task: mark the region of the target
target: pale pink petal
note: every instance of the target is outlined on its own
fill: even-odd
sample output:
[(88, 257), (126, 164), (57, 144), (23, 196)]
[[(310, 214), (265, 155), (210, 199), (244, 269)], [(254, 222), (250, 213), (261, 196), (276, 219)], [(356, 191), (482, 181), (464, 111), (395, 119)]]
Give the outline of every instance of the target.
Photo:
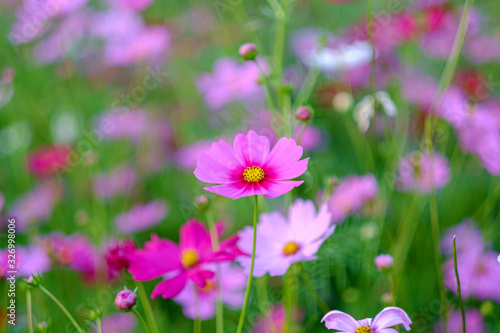
[(323, 318), (321, 322), (325, 322), (326, 328), (330, 329), (334, 329), (350, 333), (354, 333), (359, 325), (357, 321), (351, 316), (343, 312), (334, 310), (327, 313)]
[(201, 152), (194, 174), (201, 181), (209, 183), (225, 183), (243, 179), (243, 173), (245, 166), (242, 159), (239, 159), (235, 154), (233, 148), (224, 141), (220, 140), (221, 141), (213, 143), (210, 152)]
[(232, 199), (236, 199), (245, 196), (245, 191), (247, 188), (248, 182), (244, 181), (238, 181), (210, 187), (205, 187), (204, 189), (212, 193), (218, 194)]
[(254, 130), (250, 130), (247, 135), (239, 134), (235, 137), (233, 145), (235, 154), (239, 160), (244, 161), (244, 163), (247, 167), (252, 166), (261, 166), (265, 163), (270, 151), (270, 144), (269, 140), (266, 136), (262, 136), (258, 135)]
[(187, 277), (185, 273), (183, 273), (176, 276), (161, 282), (155, 287), (152, 293), (151, 298), (155, 298), (161, 295), (164, 299), (172, 298), (178, 295), (182, 290), (186, 284), (187, 280)]
[(263, 195), (268, 198), (274, 198), (284, 194), (290, 191), (295, 187), (297, 187), (305, 181), (299, 181), (267, 180), (265, 179), (259, 183), (267, 190), (267, 193)]
[(392, 328), (384, 328), (386, 329), (377, 330), (377, 333), (397, 333), (399, 332)]
[(409, 326), (412, 322), (408, 316), (405, 311), (397, 307), (388, 307), (383, 310), (374, 318), (372, 326), (375, 329), (382, 329), (391, 327), (397, 325), (402, 324), (406, 330), (410, 330), (410, 326)]

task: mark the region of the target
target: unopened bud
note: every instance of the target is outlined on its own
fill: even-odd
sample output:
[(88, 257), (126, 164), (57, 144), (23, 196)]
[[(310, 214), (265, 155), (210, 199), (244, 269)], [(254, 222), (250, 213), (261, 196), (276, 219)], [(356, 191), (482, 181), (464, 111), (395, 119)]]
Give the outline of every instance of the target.
[(133, 291), (129, 290), (121, 290), (117, 295), (114, 302), (116, 306), (119, 310), (127, 312), (131, 310), (134, 305), (136, 304), (137, 296)]
[(253, 60), (256, 58), (257, 54), (257, 49), (254, 43), (244, 43), (239, 49), (239, 55), (245, 59), (243, 60)]
[(313, 115), (313, 113), (311, 109), (309, 107), (305, 106), (300, 106), (296, 111), (296, 118), (301, 121), (303, 122), (307, 122), (311, 120)]
[(381, 254), (375, 258), (375, 264), (379, 270), (385, 272), (389, 271), (392, 267), (394, 262), (394, 260), (392, 256), (387, 254)]

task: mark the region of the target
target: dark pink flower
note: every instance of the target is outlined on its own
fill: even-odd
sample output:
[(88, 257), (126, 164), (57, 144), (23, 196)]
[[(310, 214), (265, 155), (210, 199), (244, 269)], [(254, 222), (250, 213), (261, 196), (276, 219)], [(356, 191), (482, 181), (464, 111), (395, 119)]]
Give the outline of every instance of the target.
[[(164, 279), (154, 288), (151, 298), (159, 297), (170, 298), (177, 296), (184, 289), (189, 279), (202, 288), (206, 287), (208, 281), (214, 277), (214, 272), (204, 267), (206, 264), (233, 260), (240, 253), (235, 246), (238, 237), (233, 237), (221, 242), (219, 251), (212, 251), (212, 241), (209, 231), (198, 221), (191, 219), (181, 227), (179, 245), (169, 240), (153, 235), (151, 241), (146, 242), (144, 248), (136, 250), (127, 257), (130, 261), (129, 271), (137, 281), (146, 281), (160, 277)], [(217, 227), (218, 236), (222, 235), (223, 225), (218, 222)]]
[(404, 310), (397, 307), (387, 307), (378, 314), (373, 320), (369, 318), (357, 321), (351, 316), (343, 312), (335, 310), (328, 313), (323, 317), (322, 322), (325, 322), (326, 328), (341, 331), (344, 333), (373, 333), (394, 332), (390, 327), (402, 324), (408, 332), (410, 329), (410, 325), (412, 322)]
[(134, 241), (129, 239), (125, 239), (120, 241), (111, 241), (108, 245), (105, 251), (105, 259), (108, 266), (108, 270), (109, 276), (112, 279), (119, 277), (122, 272), (128, 269), (129, 265), (129, 259), (126, 257), (133, 252), (136, 248)]
[(65, 145), (43, 147), (31, 153), (28, 157), (28, 168), (30, 173), (37, 177), (45, 177), (64, 172), (68, 167), (68, 158), (71, 151), (70, 147)]
[(194, 175), (203, 182), (221, 184), (220, 185), (204, 188), (211, 192), (234, 199), (242, 197), (261, 194), (271, 199), (284, 194), (303, 183), (303, 181), (288, 181), (301, 175), (306, 171), (309, 157), (300, 161), (304, 150), (293, 139), (281, 138), (271, 150), (269, 139), (251, 130), (247, 135), (239, 134), (234, 139), (233, 148), (223, 140), (213, 143), (211, 151), (201, 154)]

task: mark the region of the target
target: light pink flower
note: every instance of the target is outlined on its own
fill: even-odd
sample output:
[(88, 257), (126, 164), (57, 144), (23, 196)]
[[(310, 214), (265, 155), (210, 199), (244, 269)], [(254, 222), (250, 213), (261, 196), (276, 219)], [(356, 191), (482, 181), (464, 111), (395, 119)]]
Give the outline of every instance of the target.
[[(476, 333), (484, 333), (484, 320), (479, 310), (474, 309), (470, 309), (465, 311), (466, 325), (466, 331)], [(455, 311), (449, 315), (447, 325), (447, 333), (463, 333), (462, 318), (460, 311)], [(436, 325), (434, 332), (437, 333), (443, 333), (443, 328), (442, 323)]]
[[(285, 307), (281, 304), (271, 306), (269, 312), (264, 316), (259, 318), (252, 332), (255, 333), (286, 333), (285, 330), (287, 318), (286, 311)], [(304, 316), (305, 312), (294, 308), (291, 315), (293, 322), (301, 322)]]
[[(234, 247), (238, 237), (231, 237), (221, 242), (219, 251), (212, 251), (212, 241), (209, 231), (198, 221), (191, 219), (180, 228), (180, 240), (178, 245), (169, 240), (153, 235), (151, 241), (146, 242), (144, 249), (137, 249), (128, 256), (130, 262), (129, 271), (135, 281), (146, 281), (162, 277), (163, 279), (153, 290), (151, 297), (155, 298), (161, 295), (164, 298), (172, 298), (178, 295), (185, 287), (188, 281), (192, 281), (201, 288), (205, 288), (207, 284), (214, 276), (214, 272), (206, 268), (206, 264), (233, 260), (240, 252)], [(223, 225), (219, 222), (216, 227), (219, 238), (223, 231)]]
[(149, 7), (154, 1), (155, 0), (113, 0), (113, 2), (123, 7), (137, 11), (143, 11)]
[[(445, 157), (435, 152), (433, 158), (434, 162), (432, 162), (431, 158), (426, 152), (422, 154), (418, 153), (414, 153), (402, 158), (399, 165), (396, 185), (399, 190), (404, 191), (417, 191), (423, 193), (427, 193), (431, 190), (431, 185), (436, 189), (441, 189), (449, 183), (451, 176), (448, 161)], [(431, 178), (431, 166), (432, 168), (432, 181)]]
[(121, 165), (110, 171), (105, 173), (101, 173), (95, 176), (93, 184), (94, 186), (94, 191), (98, 197), (109, 199), (119, 194), (126, 194), (133, 189), (137, 181), (137, 176), (134, 170), (130, 167), (126, 165)]
[(40, 222), (44, 222), (48, 220), (52, 214), (54, 208), (61, 198), (63, 191), (62, 185), (56, 181), (45, 181), (23, 196), (16, 201), (11, 209), (6, 215), (16, 219), (16, 230), (19, 232), (24, 232), (33, 224)]
[(198, 141), (191, 145), (180, 147), (176, 153), (176, 161), (179, 166), (187, 170), (192, 171), (196, 169), (197, 163), (202, 152), (209, 151), (211, 147), (211, 142), (205, 141)]
[(51, 269), (51, 264), (50, 257), (42, 246), (34, 244), (26, 247), (17, 247), (15, 254), (14, 252), (15, 260), (14, 268), (8, 260), (14, 258), (7, 255), (12, 254), (6, 249), (0, 249), (0, 278), (9, 277), (8, 271), (15, 271), (17, 272), (16, 276), (23, 277), (28, 277), (39, 272), (41, 275)]
[[(135, 332), (135, 329), (137, 325), (137, 321), (133, 313), (115, 313), (103, 318), (101, 321), (101, 326), (102, 332), (111, 333), (131, 333)], [(92, 329), (92, 333), (96, 333), (96, 331)]]
[[(217, 292), (217, 274), (213, 278), (208, 280), (206, 285), (203, 289), (191, 281), (187, 282), (186, 286), (173, 300), (182, 306), (184, 315), (190, 319), (199, 318), (203, 321), (214, 317), (216, 312)], [(244, 295), (247, 279), (240, 267), (234, 266), (229, 263), (221, 263), (219, 268), (221, 273), (220, 282), (221, 298), (223, 303), (230, 308), (234, 310), (241, 308), (244, 299)], [(212, 271), (217, 273), (216, 265), (210, 265)]]
[(394, 260), (392, 256), (387, 254), (382, 254), (378, 256), (377, 256), (374, 261), (375, 264), (379, 270), (384, 270), (389, 269), (393, 266)]
[[(253, 275), (259, 277), (267, 273), (273, 276), (283, 276), (290, 266), (296, 262), (315, 260), (315, 255), (325, 240), (333, 234), (335, 227), (331, 223), (331, 216), (325, 203), (320, 209), (318, 214), (312, 201), (304, 201), (298, 198), (290, 208), (288, 214), (288, 219), (278, 212), (264, 213), (260, 215), (257, 227), (257, 244), (255, 252), (255, 265)], [(245, 254), (250, 255), (252, 251), (253, 227), (246, 227), (239, 234), (238, 246)], [(245, 273), (249, 275), (250, 267), (250, 256), (245, 256), (238, 259), (245, 269)]]
[(355, 212), (362, 208), (364, 204), (374, 199), (378, 192), (378, 185), (377, 181), (373, 175), (369, 174), (364, 176), (350, 176), (345, 178), (342, 182), (333, 192), (328, 202), (329, 211), (332, 215), (332, 221), (337, 224), (340, 223)]
[(123, 233), (130, 233), (148, 229), (154, 226), (164, 219), (168, 212), (167, 204), (162, 200), (155, 200), (151, 202), (143, 205), (135, 205), (127, 212), (119, 215), (115, 217), (115, 223), (119, 231)]
[(211, 192), (234, 199), (242, 197), (261, 194), (271, 199), (284, 194), (303, 183), (303, 181), (288, 181), (303, 174), (307, 168), (308, 158), (299, 161), (304, 151), (293, 139), (281, 138), (271, 150), (269, 139), (251, 130), (247, 135), (239, 134), (234, 139), (233, 148), (223, 140), (212, 144), (212, 150), (201, 154), (194, 175), (203, 182), (221, 184), (216, 186), (204, 188)]
[[(222, 58), (217, 61), (213, 68), (213, 73), (205, 73), (199, 76), (196, 83), (199, 91), (204, 96), (204, 100), (208, 107), (214, 110), (217, 110), (235, 101), (241, 101), (249, 103), (253, 105), (258, 104), (263, 101), (264, 96), (262, 87), (258, 82), (261, 75), (260, 69), (254, 62), (248, 61), (241, 63), (233, 59), (227, 58)], [(265, 65), (262, 60), (258, 60), (262, 69), (265, 70)]]
[[(378, 314), (373, 320), (369, 318), (357, 321), (351, 316), (343, 312), (334, 310), (329, 312), (323, 317), (322, 322), (325, 322), (326, 328), (341, 331), (344, 333), (357, 333), (361, 332), (386, 333), (394, 332), (394, 329), (389, 328), (398, 325), (403, 325), (408, 332), (410, 329), (410, 325), (412, 322), (404, 310), (397, 307), (387, 307)], [(366, 330), (357, 330), (360, 328), (364, 328)]]
[(466, 219), (456, 226), (448, 229), (442, 238), (441, 243), (441, 248), (444, 255), (449, 256), (453, 255), (453, 237), (456, 236), (456, 243), (457, 253), (459, 254), (467, 252), (471, 253), (480, 254), (484, 251), (485, 247), (484, 241), (480, 230), (475, 222), (471, 219)]

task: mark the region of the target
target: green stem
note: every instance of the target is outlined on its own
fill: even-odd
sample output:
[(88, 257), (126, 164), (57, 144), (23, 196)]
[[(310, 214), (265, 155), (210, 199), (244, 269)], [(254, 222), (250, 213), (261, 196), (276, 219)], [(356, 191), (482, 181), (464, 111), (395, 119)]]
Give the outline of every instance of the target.
[(250, 295), (250, 291), (253, 277), (253, 273), (255, 261), (256, 237), (257, 239), (257, 223), (258, 201), (258, 197), (256, 194), (254, 197), (254, 207), (253, 230), (253, 243), (252, 248), (251, 263), (249, 275), (245, 293), (245, 296), (242, 310), (241, 312), (237, 329), (237, 333), (242, 333), (243, 325), (249, 301)]
[(389, 286), (392, 300), (392, 304), (395, 308), (396, 304), (396, 297), (395, 293), (394, 280), (391, 273), (390, 275), (389, 273), (388, 278)]
[(27, 309), (28, 319), (28, 323), (29, 333), (33, 333), (34, 332), (33, 328), (32, 313), (32, 308), (31, 291), (28, 286), (26, 291)]
[[(217, 299), (216, 304), (216, 333), (223, 333), (223, 312), (222, 293), (221, 286), (222, 274), (221, 269), (219, 263), (216, 266), (216, 295)], [(213, 251), (219, 251), (220, 247), (216, 228), (213, 216), (208, 210), (206, 214), (207, 224), (208, 224), (212, 240), (212, 247)]]
[(194, 327), (193, 332), (196, 333), (201, 333), (201, 319), (199, 317), (195, 317), (194, 322)]
[(134, 306), (132, 309), (132, 311), (138, 320), (140, 322), (146, 333), (151, 333), (151, 332), (148, 326), (143, 318), (136, 309)]
[(294, 109), (298, 108), (307, 102), (311, 95), (317, 79), (319, 75), (320, 71), (316, 68), (310, 68), (307, 73), (305, 78), (296, 96), (294, 103)]
[(84, 333), (83, 329), (81, 328), (73, 317), (60, 301), (51, 293), (44, 287), (41, 285), (39, 285), (39, 288), (50, 298), (54, 301), (65, 314), (72, 323), (79, 333)]
[(139, 297), (141, 301), (143, 309), (145, 313), (149, 327), (150, 327), (152, 333), (159, 333), (158, 327), (155, 320), (150, 303), (149, 304), (149, 299), (145, 292), (144, 288), (141, 282), (136, 281), (136, 286), (138, 290)]
[(101, 321), (99, 317), (96, 318), (97, 333), (102, 333), (102, 330)]
[(457, 295), (460, 309), (462, 318), (463, 333), (466, 333), (466, 324), (465, 311), (462, 299), (461, 292), (461, 288), (457, 261), (456, 240), (456, 235), (454, 235), (453, 240), (453, 252), (454, 266), (457, 283)]
[(376, 70), (375, 47), (373, 37), (374, 28), (373, 15), (372, 0), (366, 0), (367, 27), (368, 37), (369, 42), (371, 46), (372, 52), (372, 57), (370, 63), (369, 83), (370, 91), (374, 93), (376, 89)]
[(313, 295), (318, 306), (325, 314), (330, 311), (330, 310), (327, 304), (325, 303), (316, 290), (309, 277), (302, 265), (300, 265), (300, 268), (303, 280), (309, 292)]

